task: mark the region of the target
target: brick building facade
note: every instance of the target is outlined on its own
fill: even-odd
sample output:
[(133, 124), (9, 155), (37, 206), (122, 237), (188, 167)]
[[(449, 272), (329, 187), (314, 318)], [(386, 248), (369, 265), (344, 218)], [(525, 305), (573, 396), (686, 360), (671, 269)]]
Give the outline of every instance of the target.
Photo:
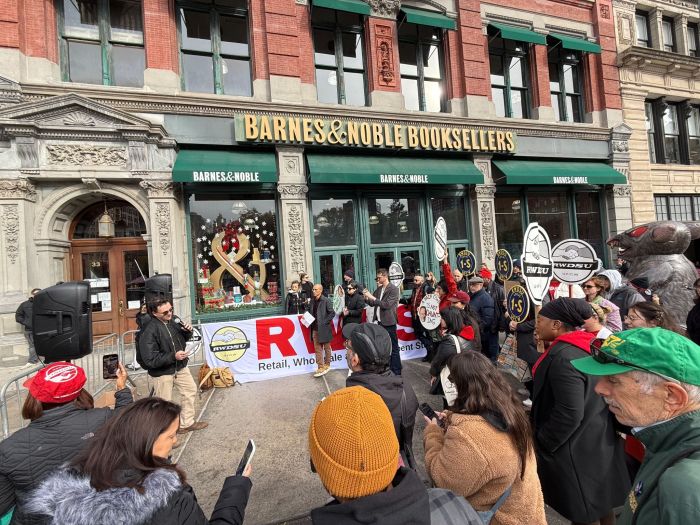
[[(376, 267), (402, 262), (409, 292), (413, 271), (437, 268), (432, 245), (432, 226), (439, 215), (448, 222), (448, 249), (452, 262), (466, 248), (491, 266), (496, 249), (503, 246), (519, 258), (524, 228), (534, 219), (547, 227), (554, 243), (568, 237), (586, 238), (608, 260), (604, 237), (631, 226), (627, 141), (631, 130), (623, 121), (612, 1), (608, 0), (481, 1), (477, 0), (182, 0), (9, 0), (0, 9), (0, 202), (3, 212), (0, 306), (3, 336), (19, 332), (10, 314), (30, 289), (69, 279), (92, 279), (97, 334), (130, 330), (142, 287), (131, 257), (145, 273), (173, 273), (177, 311), (205, 320), (281, 312), (279, 297), (301, 270), (332, 292), (347, 268), (368, 284)], [(97, 238), (96, 223), (106, 212), (118, 228), (112, 239)]]

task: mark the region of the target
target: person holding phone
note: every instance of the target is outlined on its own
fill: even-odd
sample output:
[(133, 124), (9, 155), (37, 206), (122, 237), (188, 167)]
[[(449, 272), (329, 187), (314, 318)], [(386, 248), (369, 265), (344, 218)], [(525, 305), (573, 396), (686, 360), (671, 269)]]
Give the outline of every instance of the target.
[(127, 373), (125, 368), (119, 364), (116, 381), (115, 408), (95, 408), (92, 396), (83, 388), (86, 382), (86, 374), (82, 368), (67, 362), (55, 362), (44, 367), (23, 383), (29, 390), (22, 409), (22, 416), (31, 422), (0, 443), (0, 516), (4, 515), (14, 507), (14, 523), (33, 523), (25, 506), (28, 495), (52, 470), (70, 460), (89, 442), (96, 431), (115, 414), (133, 402), (132, 392), (126, 387)]
[(154, 381), (155, 396), (168, 400), (172, 400), (173, 390), (176, 389), (180, 395), (182, 408), (180, 434), (206, 428), (208, 423), (201, 421), (195, 423), (195, 401), (197, 386), (189, 369), (186, 348), (186, 342), (194, 335), (191, 324), (174, 321), (172, 304), (165, 297), (149, 303), (148, 310), (153, 319), (147, 324), (139, 338), (138, 350), (140, 362)]
[(242, 475), (233, 475), (226, 478), (209, 521), (198, 503), (193, 488), (186, 483), (185, 473), (169, 460), (180, 423), (181, 406), (154, 396), (139, 400), (124, 410), (101, 429), (82, 452), (68, 465), (52, 473), (29, 497), (28, 506), (40, 519), (39, 524), (60, 523), (82, 525), (118, 523), (131, 524), (203, 525), (208, 523), (236, 525), (242, 524), (252, 484), (249, 478), (253, 468), (247, 460)]

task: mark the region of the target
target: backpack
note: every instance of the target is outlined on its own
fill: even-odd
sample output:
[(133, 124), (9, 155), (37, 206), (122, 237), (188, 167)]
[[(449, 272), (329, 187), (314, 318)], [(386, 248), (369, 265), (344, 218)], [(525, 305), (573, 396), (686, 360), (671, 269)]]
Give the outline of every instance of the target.
[(508, 487), (491, 508), (486, 511), (476, 511), (464, 497), (459, 496), (448, 490), (436, 488), (428, 489), (431, 518), (431, 525), (488, 525), (497, 511), (509, 497), (512, 487)]
[(210, 389), (214, 387), (212, 376), (213, 373), (209, 366), (206, 363), (201, 366), (199, 370), (197, 382), (199, 386), (199, 391), (205, 391)]
[(217, 367), (212, 370), (211, 380), (212, 379), (214, 388), (225, 388), (234, 386), (234, 377), (231, 371), (228, 367)]

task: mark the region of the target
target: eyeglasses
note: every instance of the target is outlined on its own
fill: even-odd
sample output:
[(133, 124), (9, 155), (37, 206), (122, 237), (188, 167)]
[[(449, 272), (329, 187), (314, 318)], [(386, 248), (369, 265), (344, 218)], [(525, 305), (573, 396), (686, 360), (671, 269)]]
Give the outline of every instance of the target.
[(161, 315), (165, 315), (169, 313), (171, 313), (175, 310), (172, 308), (169, 309), (161, 312), (157, 312)]
[(588, 289), (597, 288), (597, 286), (593, 285), (583, 285), (582, 288), (584, 289)]
[(625, 319), (632, 321), (638, 321), (642, 320), (641, 318), (636, 316), (630, 315), (625, 315), (624, 318)]
[(606, 340), (597, 338), (592, 340), (590, 344), (590, 349), (592, 357), (598, 362), (602, 364), (616, 364), (632, 368), (659, 376), (668, 381), (678, 384), (681, 384), (678, 380), (654, 371), (645, 368), (628, 362), (619, 358), (606, 353), (602, 351), (602, 347), (605, 341)]
[(348, 287), (348, 289), (347, 287), (348, 291), (357, 289), (353, 287)]

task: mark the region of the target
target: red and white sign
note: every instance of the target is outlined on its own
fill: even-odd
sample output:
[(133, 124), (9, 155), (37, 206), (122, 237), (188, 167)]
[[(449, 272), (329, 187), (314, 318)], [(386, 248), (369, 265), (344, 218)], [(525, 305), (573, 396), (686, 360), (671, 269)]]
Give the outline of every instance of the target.
[[(311, 374), (317, 369), (314, 348), (309, 329), (300, 322), (302, 315), (290, 315), (229, 322), (202, 324), (206, 361), (210, 367), (229, 367), (238, 382), (244, 383), (302, 374)], [(404, 305), (399, 305), (397, 311), (398, 317), (397, 332), (402, 360), (420, 358), (426, 356), (426, 350), (416, 337), (412, 327), (410, 312)], [(331, 368), (336, 369), (347, 369), (346, 355), (340, 322), (341, 317), (335, 316), (332, 328), (333, 338), (331, 342), (332, 353)]]

